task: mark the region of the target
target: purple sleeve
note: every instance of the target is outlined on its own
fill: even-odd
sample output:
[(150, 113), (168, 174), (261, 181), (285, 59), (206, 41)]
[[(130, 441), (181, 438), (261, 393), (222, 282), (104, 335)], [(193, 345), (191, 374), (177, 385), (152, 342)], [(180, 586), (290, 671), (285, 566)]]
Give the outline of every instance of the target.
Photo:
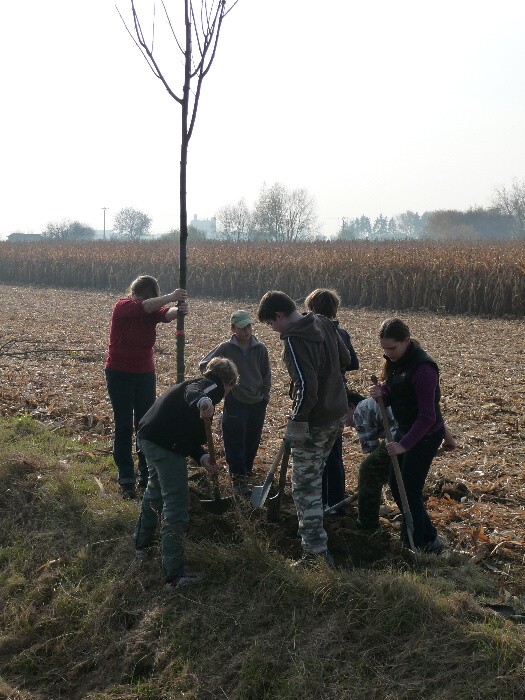
[(435, 394), (438, 382), (438, 373), (434, 366), (427, 363), (423, 363), (417, 367), (412, 376), (412, 384), (415, 390), (418, 411), (416, 420), (409, 431), (399, 442), (406, 450), (409, 450), (425, 436), (436, 422), (435, 403)]

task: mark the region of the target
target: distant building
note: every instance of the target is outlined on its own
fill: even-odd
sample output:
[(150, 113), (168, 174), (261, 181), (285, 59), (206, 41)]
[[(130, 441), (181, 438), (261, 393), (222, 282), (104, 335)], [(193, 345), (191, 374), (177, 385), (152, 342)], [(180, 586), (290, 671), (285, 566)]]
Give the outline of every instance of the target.
[(206, 234), (206, 237), (210, 238), (214, 238), (217, 234), (216, 223), (216, 218), (207, 219), (201, 220), (197, 219), (197, 215), (194, 215), (193, 219), (190, 223), (190, 226)]
[(9, 242), (33, 242), (42, 240), (43, 238), (42, 234), (29, 233), (13, 232), (6, 237)]

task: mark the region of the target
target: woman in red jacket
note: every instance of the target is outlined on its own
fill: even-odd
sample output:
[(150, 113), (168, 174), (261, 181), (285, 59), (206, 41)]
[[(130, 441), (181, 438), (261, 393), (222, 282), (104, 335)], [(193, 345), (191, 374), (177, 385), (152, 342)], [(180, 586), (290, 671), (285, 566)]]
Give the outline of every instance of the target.
[[(178, 313), (187, 313), (187, 290), (179, 289), (161, 297), (158, 281), (153, 277), (144, 275), (132, 281), (128, 297), (118, 300), (113, 309), (110, 328), (108, 352), (105, 367), (106, 382), (113, 410), (115, 424), (113, 450), (113, 457), (118, 470), (118, 479), (124, 498), (136, 498), (133, 454), (133, 434), (140, 420), (156, 399), (156, 382), (153, 350), (156, 338), (156, 327), (159, 322), (168, 323), (175, 319)], [(139, 487), (146, 488), (148, 476), (148, 469), (143, 454), (138, 450)], [(170, 307), (165, 305), (176, 301), (179, 307)]]

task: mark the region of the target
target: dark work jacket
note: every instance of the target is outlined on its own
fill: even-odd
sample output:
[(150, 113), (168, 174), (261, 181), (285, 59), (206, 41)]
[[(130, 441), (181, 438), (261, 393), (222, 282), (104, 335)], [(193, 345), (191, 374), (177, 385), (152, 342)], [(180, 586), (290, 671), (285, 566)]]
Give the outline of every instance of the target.
[(201, 457), (206, 451), (201, 447), (206, 441), (206, 434), (204, 422), (200, 417), (197, 402), (204, 397), (209, 397), (214, 405), (220, 402), (224, 396), (224, 386), (222, 380), (211, 373), (201, 377), (187, 380), (170, 388), (156, 400), (140, 421), (137, 435), (138, 439), (146, 439), (164, 448), (185, 456), (192, 456), (198, 463)]
[(291, 393), (293, 400), (292, 420), (300, 422), (308, 422), (310, 426), (320, 427), (331, 423), (345, 416), (347, 409), (346, 393), (342, 372), (351, 362), (350, 354), (331, 320), (324, 316), (308, 312), (281, 333), (280, 337), (283, 342), (283, 358), (291, 379)]
[(333, 318), (332, 322), (336, 328), (337, 331), (344, 343), (350, 354), (351, 360), (349, 365), (343, 369), (343, 372), (350, 371), (359, 370), (359, 361), (350, 339), (349, 333), (344, 329), (339, 326), (339, 321)]
[(438, 382), (435, 397), (435, 406), (436, 422), (442, 421), (442, 417), (439, 404), (441, 394), (439, 386), (439, 369), (436, 362), (417, 344), (412, 341), (403, 357), (396, 362), (386, 361), (386, 382), (390, 395), (390, 407), (402, 433), (406, 434), (415, 422), (418, 414), (418, 409), (416, 393), (412, 383), (412, 374), (418, 366), (424, 363), (431, 364), (438, 373)]

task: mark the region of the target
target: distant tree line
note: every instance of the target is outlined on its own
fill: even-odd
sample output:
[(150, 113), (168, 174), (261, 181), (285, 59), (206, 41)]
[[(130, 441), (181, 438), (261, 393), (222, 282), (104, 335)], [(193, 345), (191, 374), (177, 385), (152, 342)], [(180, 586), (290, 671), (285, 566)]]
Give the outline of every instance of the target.
[[(335, 238), (339, 240), (406, 240), (410, 239), (457, 240), (498, 240), (525, 239), (525, 181), (515, 180), (510, 188), (504, 187), (495, 190), (495, 195), (489, 208), (473, 207), (466, 211), (450, 210), (427, 211), (421, 214), (409, 210), (390, 218), (380, 214), (373, 222), (366, 214), (353, 219), (343, 218), (341, 227)], [(288, 191), (283, 185), (277, 183), (270, 187), (263, 187), (258, 200), (251, 210), (243, 199), (220, 209), (217, 214), (218, 239), (236, 242), (254, 241), (289, 242), (320, 240), (322, 236), (316, 235), (317, 221), (315, 202), (305, 189)]]
[(407, 211), (389, 219), (381, 214), (372, 222), (366, 215), (349, 221), (345, 219), (337, 236), (338, 240), (378, 240), (429, 239), (441, 241), (452, 240), (506, 240), (523, 237), (525, 231), (520, 233), (516, 226), (515, 217), (494, 206), (486, 209), (479, 207), (470, 209), (466, 211), (444, 210), (425, 212), (420, 216), (418, 212)]
[[(428, 239), (442, 241), (525, 240), (525, 181), (515, 179), (510, 187), (496, 188), (490, 207), (473, 207), (466, 211), (450, 210), (427, 211), (421, 214), (409, 210), (390, 218), (380, 214), (373, 222), (366, 214), (352, 219), (344, 218), (335, 239), (344, 241), (357, 240), (373, 241), (420, 240)], [(305, 188), (289, 190), (279, 182), (269, 186), (263, 186), (252, 209), (243, 200), (224, 206), (216, 214), (216, 234), (209, 236), (195, 224), (188, 227), (188, 241), (196, 243), (212, 238), (236, 243), (249, 242), (293, 243), (327, 240), (320, 234), (315, 201)], [(127, 206), (116, 213), (108, 239), (133, 242), (147, 240), (151, 237), (151, 219), (147, 214)], [(83, 242), (93, 240), (97, 232), (91, 227), (78, 221), (49, 222), (42, 234), (10, 233), (9, 240), (16, 241), (40, 238), (44, 240), (67, 242)], [(173, 229), (159, 237), (164, 240), (179, 240), (179, 229)]]

